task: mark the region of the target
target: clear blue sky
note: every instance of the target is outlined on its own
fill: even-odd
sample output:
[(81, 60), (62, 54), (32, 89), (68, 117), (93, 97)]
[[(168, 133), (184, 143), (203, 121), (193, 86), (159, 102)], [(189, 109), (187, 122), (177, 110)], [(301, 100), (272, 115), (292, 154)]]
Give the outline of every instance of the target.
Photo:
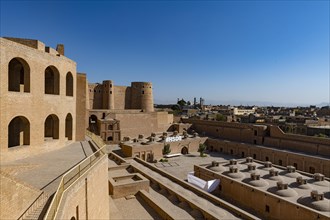
[(207, 103), (229, 103), (234, 101), (252, 104), (256, 101), (291, 104), (316, 104), (329, 101), (329, 1), (293, 1), (68, 1), (1, 1), (1, 36), (8, 36), (37, 39), (52, 47), (59, 43), (64, 43), (66, 56), (76, 61), (78, 71), (87, 73), (89, 82), (100, 82), (106, 79), (112, 79), (118, 85), (130, 85), (130, 81), (151, 81), (154, 86), (154, 97), (157, 103), (175, 102), (178, 97), (191, 101), (195, 97), (204, 97)]

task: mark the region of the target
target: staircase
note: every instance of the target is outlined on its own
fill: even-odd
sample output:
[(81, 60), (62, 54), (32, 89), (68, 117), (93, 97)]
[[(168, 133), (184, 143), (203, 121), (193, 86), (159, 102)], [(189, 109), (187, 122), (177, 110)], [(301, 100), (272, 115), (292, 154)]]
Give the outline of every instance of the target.
[(47, 208), (48, 207), (50, 198), (46, 193), (42, 192), (40, 195), (28, 208), (18, 219), (19, 220), (34, 220), (43, 219), (43, 217), (44, 213)]

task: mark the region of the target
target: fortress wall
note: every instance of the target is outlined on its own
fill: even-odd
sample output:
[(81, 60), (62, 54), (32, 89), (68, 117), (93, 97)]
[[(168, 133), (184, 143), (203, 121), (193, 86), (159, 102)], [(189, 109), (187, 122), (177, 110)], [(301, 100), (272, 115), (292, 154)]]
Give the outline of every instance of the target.
[(64, 191), (63, 197), (59, 207), (58, 213), (55, 219), (71, 219), (73, 216), (76, 219), (109, 219), (109, 203), (108, 180), (108, 159), (105, 155), (101, 160), (96, 163), (89, 171), (77, 179), (69, 188)]
[(126, 136), (132, 137), (136, 137), (140, 134), (142, 134), (146, 137), (151, 136), (149, 135), (153, 132), (162, 132), (167, 130), (166, 126), (159, 126), (158, 123), (158, 114), (154, 113), (132, 113), (128, 114), (124, 113), (116, 113), (114, 118), (120, 121), (121, 136), (122, 138)]
[(147, 112), (152, 112), (154, 111), (153, 100), (152, 83), (148, 82), (132, 82), (131, 85), (131, 108), (134, 109), (142, 109)]
[(126, 109), (130, 107), (130, 87), (124, 86), (114, 86), (114, 109)]
[(112, 80), (105, 80), (101, 84), (95, 83), (91, 83), (88, 85), (89, 103), (89, 109), (106, 109), (110, 110), (131, 109), (140, 109), (146, 112), (154, 112), (153, 99), (152, 84), (149, 82), (132, 82), (131, 87), (123, 86), (115, 86)]
[(102, 109), (103, 107), (103, 89), (101, 84), (89, 84), (88, 88), (89, 90), (89, 101), (90, 105), (89, 109)]
[(160, 131), (167, 131), (169, 127), (170, 127), (173, 122), (173, 114), (169, 114), (166, 112), (154, 112), (156, 113), (152, 113), (157, 115), (157, 130)]

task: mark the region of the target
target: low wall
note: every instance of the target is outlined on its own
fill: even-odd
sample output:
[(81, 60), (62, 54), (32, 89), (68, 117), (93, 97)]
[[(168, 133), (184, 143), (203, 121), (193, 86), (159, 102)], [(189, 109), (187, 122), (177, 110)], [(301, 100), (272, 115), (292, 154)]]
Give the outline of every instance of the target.
[(149, 180), (144, 177), (140, 174), (139, 173), (135, 173), (133, 174), (129, 174), (124, 176), (114, 177), (109, 178), (109, 195), (111, 195), (113, 199), (120, 198), (130, 195), (134, 195), (140, 190), (144, 190), (148, 192), (149, 192), (149, 184), (150, 184)]
[(56, 219), (70, 219), (73, 217), (76, 219), (109, 219), (109, 207), (108, 184), (108, 159), (105, 154), (99, 161), (90, 168), (88, 172), (87, 172), (81, 176), (66, 189), (63, 194), (62, 201), (57, 212)]

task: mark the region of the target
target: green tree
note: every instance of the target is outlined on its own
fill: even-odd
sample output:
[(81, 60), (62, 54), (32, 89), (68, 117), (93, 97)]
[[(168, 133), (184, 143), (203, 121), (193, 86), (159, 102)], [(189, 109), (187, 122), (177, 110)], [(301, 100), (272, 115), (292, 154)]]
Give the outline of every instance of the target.
[(206, 149), (206, 145), (204, 144), (199, 144), (198, 152), (200, 153), (200, 157), (204, 157), (206, 155), (204, 153)]
[(165, 144), (163, 150), (162, 151), (163, 155), (166, 155), (170, 153), (171, 152), (170, 145), (171, 144)]
[(227, 117), (221, 114), (216, 114), (216, 121), (227, 121)]
[(183, 99), (180, 100), (176, 103), (181, 106), (181, 107), (186, 105), (188, 103)]

